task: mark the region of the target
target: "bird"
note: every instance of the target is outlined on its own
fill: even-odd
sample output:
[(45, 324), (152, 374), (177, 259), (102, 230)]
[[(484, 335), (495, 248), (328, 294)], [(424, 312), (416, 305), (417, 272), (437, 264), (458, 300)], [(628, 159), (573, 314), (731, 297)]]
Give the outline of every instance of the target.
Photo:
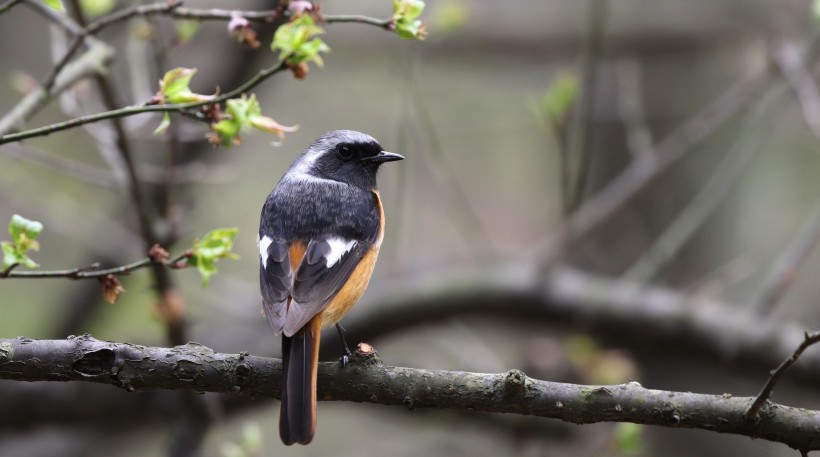
[[(281, 334), (283, 373), (279, 426), (280, 438), (285, 445), (310, 444), (316, 430), (316, 386), (320, 331), (335, 324), (344, 343), (343, 329), (338, 323), (361, 297), (369, 283), (384, 235), (385, 221), (383, 205), (376, 183), (376, 174), (382, 164), (405, 159), (402, 155), (387, 151), (370, 135), (351, 130), (335, 130), (323, 134), (299, 154), (268, 196), (261, 211), (258, 241), (260, 260), (260, 284), (263, 314), (275, 335)], [(344, 342), (346, 355), (351, 353)]]

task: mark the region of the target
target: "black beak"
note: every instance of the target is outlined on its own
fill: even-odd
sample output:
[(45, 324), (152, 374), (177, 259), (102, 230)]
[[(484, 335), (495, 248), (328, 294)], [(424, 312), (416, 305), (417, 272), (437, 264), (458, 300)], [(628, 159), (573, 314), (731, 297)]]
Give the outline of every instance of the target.
[(381, 163), (385, 162), (403, 160), (405, 157), (399, 154), (385, 151), (381, 151), (380, 153), (374, 156), (366, 157), (361, 160), (372, 162)]

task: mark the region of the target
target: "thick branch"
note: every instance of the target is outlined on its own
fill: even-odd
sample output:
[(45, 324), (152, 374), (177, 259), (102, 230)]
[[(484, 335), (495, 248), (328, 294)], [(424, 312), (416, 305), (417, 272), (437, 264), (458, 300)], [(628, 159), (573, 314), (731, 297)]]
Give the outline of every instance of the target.
[[(711, 395), (646, 389), (637, 383), (608, 386), (588, 386), (541, 381), (529, 378), (516, 369), (502, 374), (485, 374), (455, 371), (428, 370), (385, 366), (374, 356), (356, 358), (352, 367), (343, 370), (338, 363), (321, 363), (319, 369), (319, 398), (323, 400), (350, 401), (404, 406), (410, 408), (441, 408), (510, 413), (553, 418), (574, 423), (629, 422), (678, 428), (693, 428), (736, 434), (778, 442), (803, 451), (820, 449), (820, 412), (773, 404), (764, 410), (756, 423), (746, 422), (743, 416), (752, 399), (727, 395)], [(238, 393), (262, 396), (279, 396), (282, 361), (243, 354), (221, 354), (194, 343), (172, 348), (159, 348), (98, 341), (88, 335), (62, 340), (0, 339), (0, 378), (24, 381), (82, 381), (109, 384), (128, 390), (182, 389), (201, 392)]]
[[(667, 288), (614, 279), (564, 267), (553, 267), (544, 280), (532, 267), (511, 264), (500, 268), (473, 268), (425, 273), (424, 277), (404, 278), (398, 284), (384, 284), (383, 294), (373, 295), (378, 306), (356, 308), (344, 321), (345, 327), (354, 337), (371, 341), (394, 331), (417, 325), (441, 323), (452, 317), (474, 314), (500, 319), (514, 317), (561, 326), (574, 325), (637, 352), (662, 351), (665, 356), (694, 357), (732, 366), (763, 377), (801, 344), (806, 327), (796, 322), (771, 323), (746, 308), (744, 304), (723, 302), (705, 297), (689, 295)], [(820, 351), (809, 351), (790, 370), (790, 378), (815, 386), (820, 375)], [(323, 347), (333, 350), (330, 338)]]

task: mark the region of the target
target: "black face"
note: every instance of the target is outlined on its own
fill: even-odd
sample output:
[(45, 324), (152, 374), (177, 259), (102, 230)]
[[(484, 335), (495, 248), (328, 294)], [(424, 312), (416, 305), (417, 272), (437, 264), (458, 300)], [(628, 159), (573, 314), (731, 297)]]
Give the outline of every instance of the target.
[(343, 182), (366, 189), (373, 189), (376, 185), (376, 172), (383, 161), (378, 158), (383, 149), (377, 142), (358, 143), (342, 142), (326, 152), (315, 161), (314, 168), (318, 175), (325, 178)]

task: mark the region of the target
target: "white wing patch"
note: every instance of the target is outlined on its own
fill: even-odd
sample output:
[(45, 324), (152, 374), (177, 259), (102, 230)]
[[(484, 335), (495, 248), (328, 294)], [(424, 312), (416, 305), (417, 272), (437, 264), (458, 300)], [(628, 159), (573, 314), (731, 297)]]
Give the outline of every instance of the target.
[(268, 249), (273, 240), (269, 237), (265, 235), (262, 239), (257, 239), (257, 245), (259, 249), (262, 267), (265, 268), (269, 257)]
[(338, 262), (339, 262), (341, 258), (355, 246), (357, 242), (356, 240), (347, 240), (337, 237), (328, 239), (327, 242), (330, 247), (330, 251), (326, 257), (326, 268), (330, 268)]

